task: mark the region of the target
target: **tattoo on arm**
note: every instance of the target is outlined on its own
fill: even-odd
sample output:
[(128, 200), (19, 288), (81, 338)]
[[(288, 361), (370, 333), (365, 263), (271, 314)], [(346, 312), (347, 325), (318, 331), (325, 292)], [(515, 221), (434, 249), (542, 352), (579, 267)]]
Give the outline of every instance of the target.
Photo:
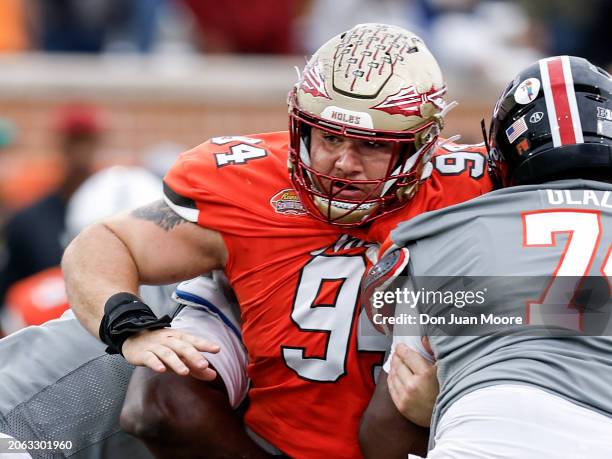
[(174, 212), (162, 199), (151, 204), (136, 209), (131, 212), (131, 215), (137, 218), (154, 222), (158, 226), (167, 231), (168, 231), (181, 224), (189, 222)]

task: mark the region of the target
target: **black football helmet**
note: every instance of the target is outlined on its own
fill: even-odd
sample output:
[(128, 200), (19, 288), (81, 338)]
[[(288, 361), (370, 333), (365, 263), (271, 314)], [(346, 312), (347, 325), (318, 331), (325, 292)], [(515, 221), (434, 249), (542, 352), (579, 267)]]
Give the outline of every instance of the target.
[(569, 56), (558, 56), (540, 60), (519, 73), (503, 92), (494, 109), (488, 138), (489, 150), (489, 163), (492, 175), (499, 186), (539, 183), (566, 178), (578, 178), (610, 181), (612, 177), (612, 78), (608, 73), (582, 58)]

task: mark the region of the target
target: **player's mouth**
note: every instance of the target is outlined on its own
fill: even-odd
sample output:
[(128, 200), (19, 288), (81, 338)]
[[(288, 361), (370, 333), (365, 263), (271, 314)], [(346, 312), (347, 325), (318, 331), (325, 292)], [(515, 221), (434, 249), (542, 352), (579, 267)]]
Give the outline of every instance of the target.
[(335, 200), (336, 199), (361, 200), (367, 195), (366, 191), (359, 187), (340, 181), (333, 181), (331, 188), (331, 194)]

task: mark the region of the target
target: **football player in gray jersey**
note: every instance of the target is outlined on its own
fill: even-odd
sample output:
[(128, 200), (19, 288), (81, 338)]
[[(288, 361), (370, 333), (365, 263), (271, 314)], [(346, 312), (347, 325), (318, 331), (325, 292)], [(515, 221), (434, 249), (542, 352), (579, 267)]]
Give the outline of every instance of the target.
[[(37, 458), (63, 457), (80, 458), (115, 458), (148, 459), (153, 457), (142, 442), (121, 429), (119, 421), (123, 402), (134, 367), (119, 355), (110, 355), (105, 352), (106, 346), (85, 330), (69, 309), (61, 318), (15, 332), (0, 341), (0, 458), (32, 457)], [(215, 272), (209, 277), (199, 277), (178, 286), (141, 286), (141, 298), (155, 306), (155, 315), (173, 317), (172, 328), (213, 339), (224, 347), (224, 353), (209, 356), (224, 386), (223, 393), (232, 407), (237, 407), (245, 397), (248, 383), (245, 371), (246, 355), (241, 342), (237, 305), (222, 272)], [(161, 181), (140, 168), (113, 167), (98, 172), (84, 182), (69, 203), (67, 215), (67, 237), (73, 237), (87, 225), (107, 215), (157, 199), (161, 194)], [(189, 323), (195, 316), (198, 320), (199, 330), (191, 330)], [(17, 453), (21, 446), (28, 452)]]
[[(34, 458), (68, 457), (77, 458), (106, 458), (129, 457), (133, 459), (148, 459), (153, 457), (142, 442), (121, 429), (119, 421), (123, 402), (134, 367), (121, 356), (106, 354), (104, 345), (85, 330), (69, 309), (62, 317), (39, 326), (31, 326), (0, 339), (0, 458), (9, 453), (9, 441), (1, 435), (11, 435), (19, 444), (30, 445), (26, 450)], [(237, 407), (246, 395), (247, 379), (243, 369), (246, 357), (241, 345), (236, 303), (224, 291), (224, 275), (215, 272), (216, 277), (202, 277), (180, 284), (171, 300), (175, 285), (161, 287), (145, 286), (140, 290), (142, 298), (156, 301), (158, 314), (174, 317), (173, 328), (184, 330), (184, 318), (196, 315), (203, 326), (199, 331), (223, 343), (228, 354), (225, 359), (211, 357), (226, 386), (231, 405)]]
[[(610, 324), (612, 257), (612, 82), (610, 75), (581, 58), (561, 56), (541, 60), (519, 73), (503, 92), (494, 110), (489, 137), (491, 167), (501, 189), (459, 205), (419, 216), (396, 227), (382, 259), (369, 273), (364, 285), (373, 310), (372, 320), (381, 327), (394, 325), (394, 350), (362, 422), (362, 439), (366, 456), (376, 456), (371, 453), (372, 432), (386, 432), (385, 442), (378, 438), (378, 448), (389, 448), (384, 457), (403, 457), (414, 450), (416, 425), (431, 427), (428, 458), (558, 458), (563, 457), (612, 458), (612, 339)], [(400, 412), (409, 422), (388, 427)], [(397, 307), (391, 316), (383, 314), (389, 300)], [(389, 410), (391, 399), (398, 411)], [(407, 277), (395, 277), (401, 270)]]

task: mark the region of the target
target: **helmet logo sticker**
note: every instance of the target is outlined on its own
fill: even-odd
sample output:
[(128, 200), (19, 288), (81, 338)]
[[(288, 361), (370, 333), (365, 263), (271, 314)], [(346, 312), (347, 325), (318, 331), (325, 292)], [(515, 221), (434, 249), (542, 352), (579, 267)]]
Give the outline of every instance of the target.
[(530, 116), (529, 121), (531, 124), (535, 124), (539, 122), (543, 119), (544, 113), (539, 111), (534, 113)]
[(523, 105), (528, 104), (534, 100), (537, 96), (539, 92), (541, 85), (540, 81), (536, 78), (529, 78), (520, 83), (514, 94), (514, 98), (517, 103)]
[(319, 62), (317, 61), (307, 67), (304, 72), (301, 84), (301, 89), (306, 93), (310, 94), (315, 97), (322, 97), (327, 99), (331, 99), (327, 92), (324, 80), (319, 67)]
[(530, 149), (530, 144), (527, 138), (522, 138), (518, 143), (516, 146), (516, 150), (519, 155), (521, 155)]
[(371, 108), (387, 112), (392, 115), (396, 114), (421, 116), (421, 106), (426, 103), (430, 102), (437, 107), (443, 106), (444, 102), (442, 98), (446, 91), (446, 87), (436, 88), (432, 87), (429, 91), (420, 94), (414, 86), (409, 86), (388, 97), (381, 103)]
[(524, 116), (514, 122), (509, 128), (507, 128), (505, 132), (509, 143), (513, 143), (517, 138), (529, 130), (528, 129)]

